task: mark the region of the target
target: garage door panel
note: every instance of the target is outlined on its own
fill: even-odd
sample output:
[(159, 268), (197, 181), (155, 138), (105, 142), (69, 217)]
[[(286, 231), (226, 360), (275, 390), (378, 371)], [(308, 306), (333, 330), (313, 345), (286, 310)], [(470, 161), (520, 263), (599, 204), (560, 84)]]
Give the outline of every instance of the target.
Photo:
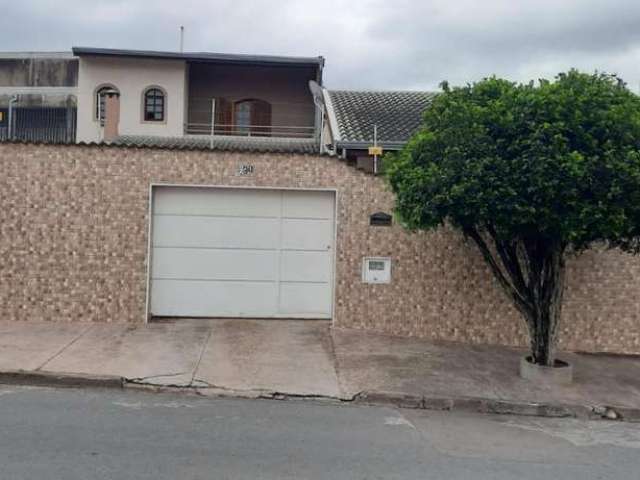
[(166, 316), (179, 316), (210, 317), (213, 313), (217, 316), (274, 316), (277, 311), (277, 282), (226, 282), (196, 281), (164, 280), (155, 280), (152, 287), (153, 303), (152, 314)]
[[(230, 218), (162, 215), (154, 217), (154, 247), (224, 248), (230, 248), (277, 249), (279, 240), (279, 220), (264, 218)], [(261, 232), (257, 236), (256, 232)]]
[(226, 189), (166, 187), (159, 189), (154, 199), (154, 213), (158, 215), (197, 215), (220, 216), (278, 217), (281, 212), (281, 193), (277, 191), (261, 190), (242, 190)]
[(277, 281), (278, 256), (276, 251), (250, 250), (220, 250), (210, 249), (206, 250), (196, 249), (153, 248), (153, 278), (176, 279), (271, 281)]
[(288, 251), (283, 251), (281, 255), (281, 264), (280, 277), (282, 281), (289, 282), (322, 282), (329, 283), (331, 278), (331, 263), (330, 252)]
[(318, 218), (330, 220), (333, 216), (334, 212), (334, 202), (333, 195), (320, 191), (284, 191), (282, 216), (286, 218), (290, 217), (297, 218)]
[(299, 283), (292, 283), (282, 282), (280, 288), (280, 302), (279, 309), (281, 314), (296, 315), (305, 317), (314, 316), (318, 318), (330, 318), (331, 314), (331, 289), (329, 284)]
[(331, 220), (295, 219), (283, 219), (282, 232), (282, 249), (312, 250), (320, 250), (325, 251), (329, 249), (333, 243), (333, 225)]
[(330, 192), (219, 188), (154, 187), (151, 250), (151, 313), (156, 316), (322, 318), (331, 318), (332, 310), (333, 259), (335, 195)]

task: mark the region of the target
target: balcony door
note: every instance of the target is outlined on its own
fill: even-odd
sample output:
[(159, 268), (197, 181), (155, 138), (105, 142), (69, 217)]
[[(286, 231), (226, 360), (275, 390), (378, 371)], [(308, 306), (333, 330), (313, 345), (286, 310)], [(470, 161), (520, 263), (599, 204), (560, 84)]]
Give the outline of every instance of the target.
[(268, 102), (258, 99), (245, 99), (234, 102), (221, 98), (216, 101), (216, 132), (233, 135), (260, 136), (271, 136), (271, 127), (272, 123), (271, 106)]

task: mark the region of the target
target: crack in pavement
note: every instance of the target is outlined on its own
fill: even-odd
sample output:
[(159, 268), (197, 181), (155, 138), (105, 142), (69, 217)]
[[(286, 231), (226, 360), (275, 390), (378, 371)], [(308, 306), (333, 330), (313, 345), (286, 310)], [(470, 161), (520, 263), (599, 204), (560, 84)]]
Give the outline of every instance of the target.
[(176, 373), (172, 373), (153, 375), (149, 376), (141, 377), (126, 378), (127, 381), (136, 382), (143, 382), (149, 379), (168, 377), (172, 377), (189, 374), (187, 373), (189, 372), (180, 372)]
[(214, 384), (194, 376), (190, 382), (181, 384), (175, 383), (163, 383), (148, 381), (153, 379), (184, 375), (189, 372), (171, 374), (150, 376), (137, 378), (124, 378), (125, 382), (130, 384), (153, 387), (186, 389), (201, 395), (206, 396), (207, 392), (214, 393), (220, 393), (239, 396), (246, 396), (259, 399), (282, 400), (295, 399), (326, 400), (343, 403), (352, 403), (360, 397), (362, 392), (356, 394), (349, 397), (334, 396), (318, 394), (292, 393), (266, 389), (236, 389)]
[(75, 337), (71, 341), (65, 345), (43, 363), (34, 370), (39, 371), (43, 369), (46, 365), (50, 363), (59, 356), (71, 346), (75, 343), (86, 334), (89, 330), (93, 328), (94, 325), (88, 325)]
[(205, 341), (203, 344), (203, 346), (195, 366), (193, 370), (193, 373), (191, 377), (191, 382), (189, 383), (193, 383), (199, 367), (210, 340), (213, 333), (213, 326), (209, 327), (209, 332)]

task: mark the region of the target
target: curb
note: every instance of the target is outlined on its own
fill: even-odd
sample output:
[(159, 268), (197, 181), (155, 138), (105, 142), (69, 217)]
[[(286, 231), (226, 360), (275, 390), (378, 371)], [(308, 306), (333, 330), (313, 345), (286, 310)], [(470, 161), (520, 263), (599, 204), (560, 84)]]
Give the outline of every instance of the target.
[(330, 400), (346, 404), (386, 406), (391, 406), (399, 408), (472, 413), (514, 415), (553, 418), (573, 418), (589, 420), (610, 420), (640, 423), (640, 408), (593, 405), (531, 403), (475, 397), (433, 397), (394, 392), (375, 391), (358, 393), (351, 398), (337, 398), (314, 395), (298, 395), (267, 391), (239, 391), (213, 387), (202, 387), (148, 384), (141, 382), (132, 382), (123, 377), (102, 375), (68, 374), (43, 371), (19, 371), (0, 371), (0, 384), (75, 388), (140, 389), (159, 392), (172, 392), (195, 393), (207, 396), (281, 400)]
[(15, 385), (41, 386), (58, 387), (82, 387), (105, 388), (114, 388), (123, 389), (125, 381), (122, 377), (115, 376), (72, 374), (65, 374), (43, 371), (8, 371), (0, 372), (0, 384)]
[(401, 408), (474, 413), (531, 416), (551, 418), (573, 418), (589, 420), (612, 420), (632, 422), (640, 422), (640, 408), (622, 407), (603, 405), (552, 404), (548, 403), (532, 403), (474, 397), (434, 397), (406, 394), (394, 392), (363, 392), (356, 395), (353, 399), (353, 403), (367, 405), (383, 405)]

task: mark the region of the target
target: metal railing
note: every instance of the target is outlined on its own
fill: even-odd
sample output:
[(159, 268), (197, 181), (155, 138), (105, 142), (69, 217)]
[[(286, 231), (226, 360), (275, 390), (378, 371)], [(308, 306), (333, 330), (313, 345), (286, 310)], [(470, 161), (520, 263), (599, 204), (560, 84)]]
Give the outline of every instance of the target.
[(58, 98), (49, 98), (39, 95), (38, 101), (34, 101), (33, 96), (25, 95), (16, 95), (9, 102), (7, 106), (0, 106), (0, 141), (26, 141), (52, 143), (75, 143), (77, 124), (77, 113), (75, 102), (68, 101), (68, 97)]
[(315, 126), (297, 126), (275, 125), (242, 125), (232, 124), (190, 123), (186, 123), (184, 129), (186, 135), (229, 136), (260, 137), (295, 138), (314, 138), (316, 131)]

